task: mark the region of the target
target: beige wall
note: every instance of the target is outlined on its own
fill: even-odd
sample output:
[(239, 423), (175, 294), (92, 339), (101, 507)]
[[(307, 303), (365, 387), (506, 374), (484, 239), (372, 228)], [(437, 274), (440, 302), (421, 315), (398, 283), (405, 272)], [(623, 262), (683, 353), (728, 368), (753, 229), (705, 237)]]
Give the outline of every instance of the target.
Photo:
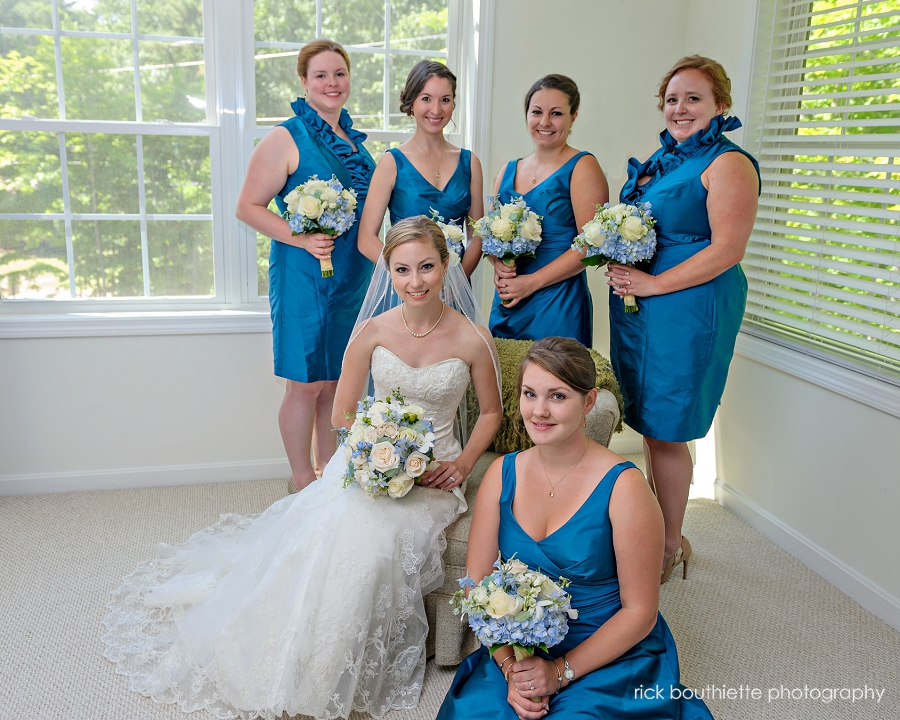
[(900, 502), (900, 419), (814, 384), (738, 355), (733, 362), (723, 404), (716, 423), (717, 455), (717, 496), (721, 502), (787, 549), (835, 585), (893, 625), (900, 628), (900, 576), (896, 550), (900, 545), (900, 523), (896, 517)]
[(277, 425), (277, 411), (284, 385), (272, 375), (271, 337), (268, 333), (38, 339), (9, 339), (0, 341), (0, 392), (4, 410), (0, 417), (0, 494), (136, 485), (155, 485), (286, 476), (287, 467)]

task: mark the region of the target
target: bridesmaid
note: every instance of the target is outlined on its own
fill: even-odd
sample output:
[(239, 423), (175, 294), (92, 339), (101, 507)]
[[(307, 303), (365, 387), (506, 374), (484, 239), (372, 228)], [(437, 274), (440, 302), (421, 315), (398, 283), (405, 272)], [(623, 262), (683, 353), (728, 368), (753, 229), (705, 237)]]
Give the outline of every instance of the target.
[(569, 247), (581, 227), (593, 217), (596, 205), (607, 202), (609, 197), (607, 181), (594, 155), (569, 147), (568, 138), (578, 113), (580, 94), (574, 81), (563, 75), (552, 74), (539, 79), (529, 90), (525, 99), (526, 122), (534, 144), (534, 153), (522, 159), (509, 162), (497, 178), (495, 192), (502, 204), (521, 194), (532, 210), (542, 217), (542, 240), (533, 259), (520, 259), (512, 269), (493, 256), (496, 291), (489, 322), (492, 334), (498, 338), (537, 339), (551, 335), (560, 335), (573, 338), (590, 348), (592, 344), (592, 304), (580, 254)]
[(379, 161), (373, 176), (365, 211), (360, 222), (360, 250), (375, 262), (380, 254), (383, 246), (378, 236), (386, 209), (390, 212), (390, 223), (416, 215), (431, 217), (432, 208), (447, 221), (455, 221), (466, 229), (469, 240), (462, 264), (467, 276), (471, 275), (480, 258), (480, 240), (473, 241), (467, 218), (480, 219), (483, 214), (483, 175), (480, 161), (470, 150), (455, 147), (444, 138), (444, 129), (451, 120), (455, 105), (457, 78), (444, 64), (423, 59), (411, 69), (400, 97), (400, 110), (416, 120), (414, 136), (399, 147), (390, 149)]
[(596, 401), (595, 366), (587, 349), (569, 338), (549, 337), (533, 344), (518, 370), (519, 410), (535, 448), (505, 456), (490, 466), (479, 489), (470, 530), (466, 563), (472, 578), (479, 580), (491, 572), (499, 551), (505, 561), (514, 555), (533, 570), (567, 578), (577, 619), (568, 620), (568, 632), (560, 644), (517, 663), (511, 646), (497, 648), (492, 657), (484, 646), (466, 658), (459, 667), (436, 720), (541, 718), (547, 714), (568, 720), (600, 720), (604, 718), (639, 720), (712, 720), (702, 700), (681, 698), (678, 659), (672, 634), (659, 612), (658, 558), (663, 546), (663, 523), (660, 510), (644, 478), (634, 466), (585, 435), (584, 418)]
[[(693, 549), (681, 533), (692, 473), (692, 463), (686, 442), (707, 435), (724, 389), (727, 373), (745, 307), (748, 286), (740, 265), (755, 219), (760, 184), (758, 164), (754, 158), (722, 135), (741, 126), (739, 119), (725, 116), (731, 105), (730, 81), (720, 63), (702, 56), (683, 57), (666, 75), (658, 89), (659, 109), (664, 112), (666, 129), (660, 135), (662, 147), (643, 164), (632, 157), (620, 199), (624, 203), (651, 202), (658, 242), (655, 257), (633, 269), (613, 265), (606, 273), (610, 290), (611, 361), (625, 398), (625, 421), (643, 436), (648, 479), (655, 489), (664, 516), (666, 533), (661, 582), (665, 582), (674, 568), (684, 561), (683, 578)], [(637, 296), (640, 311), (626, 316), (620, 297), (628, 292)]]
[[(352, 121), (344, 107), (351, 89), (349, 57), (341, 45), (323, 38), (306, 44), (298, 55), (297, 71), (306, 94), (291, 104), (296, 115), (270, 131), (254, 149), (237, 202), (236, 218), (271, 238), (269, 292), (272, 318), (275, 374), (286, 379), (286, 391), (279, 413), (279, 425), (292, 472), (289, 491), (298, 491), (316, 479), (335, 450), (336, 443), (331, 422), (332, 405), (345, 347), (364, 297), (374, 265), (357, 248), (358, 222), (343, 236), (335, 239), (319, 232), (292, 236), (286, 220), (266, 208), (274, 197), (280, 213), (286, 209), (283, 198), (296, 186), (316, 174), (323, 180), (335, 175), (344, 187), (355, 188), (361, 213), (375, 163), (362, 144), (367, 135), (352, 129)], [(334, 276), (322, 279), (319, 260), (332, 257)], [(314, 466), (310, 458), (311, 444)]]

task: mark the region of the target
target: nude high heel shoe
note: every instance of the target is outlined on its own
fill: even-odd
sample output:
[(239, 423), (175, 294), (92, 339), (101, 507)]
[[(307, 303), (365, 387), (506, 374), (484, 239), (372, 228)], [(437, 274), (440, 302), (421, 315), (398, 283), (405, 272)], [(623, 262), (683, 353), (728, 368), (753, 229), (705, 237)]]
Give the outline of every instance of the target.
[(687, 538), (683, 536), (681, 544), (674, 554), (667, 563), (661, 575), (660, 584), (664, 584), (668, 579), (673, 570), (680, 564), (683, 563), (683, 579), (687, 579), (688, 565), (689, 560), (692, 555), (692, 548)]

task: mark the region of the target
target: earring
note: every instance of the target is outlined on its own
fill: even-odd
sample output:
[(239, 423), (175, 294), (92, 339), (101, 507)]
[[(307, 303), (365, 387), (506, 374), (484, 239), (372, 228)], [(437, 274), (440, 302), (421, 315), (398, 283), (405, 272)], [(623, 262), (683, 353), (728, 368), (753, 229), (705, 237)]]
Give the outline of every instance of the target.
[(584, 419), (584, 427), (587, 427), (588, 422), (587, 420), (587, 416), (585, 416)]

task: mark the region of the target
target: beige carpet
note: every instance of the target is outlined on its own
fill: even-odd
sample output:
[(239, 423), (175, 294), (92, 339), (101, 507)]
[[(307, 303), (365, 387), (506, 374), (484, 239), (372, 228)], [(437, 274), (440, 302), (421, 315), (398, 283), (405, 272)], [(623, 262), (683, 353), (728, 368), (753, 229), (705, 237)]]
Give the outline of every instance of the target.
[[(220, 512), (257, 513), (284, 494), (284, 480), (213, 485), (0, 498), (0, 717), (4, 720), (138, 720), (210, 717), (200, 714), (188, 716), (129, 692), (126, 678), (115, 674), (112, 665), (102, 657), (101, 632), (107, 594), (159, 541), (176, 542), (217, 520)], [(687, 582), (676, 576), (662, 589), (662, 609), (679, 644), (683, 682), (691, 688), (759, 688), (761, 699), (712, 699), (709, 705), (718, 720), (854, 718), (896, 720), (900, 715), (900, 635), (710, 499), (691, 501), (684, 527), (696, 550)], [(390, 714), (391, 720), (432, 720), (454, 673), (430, 665), (419, 710)], [(868, 688), (886, 691), (880, 701), (793, 699), (781, 693), (785, 691)], [(771, 689), (782, 696), (768, 700)]]

